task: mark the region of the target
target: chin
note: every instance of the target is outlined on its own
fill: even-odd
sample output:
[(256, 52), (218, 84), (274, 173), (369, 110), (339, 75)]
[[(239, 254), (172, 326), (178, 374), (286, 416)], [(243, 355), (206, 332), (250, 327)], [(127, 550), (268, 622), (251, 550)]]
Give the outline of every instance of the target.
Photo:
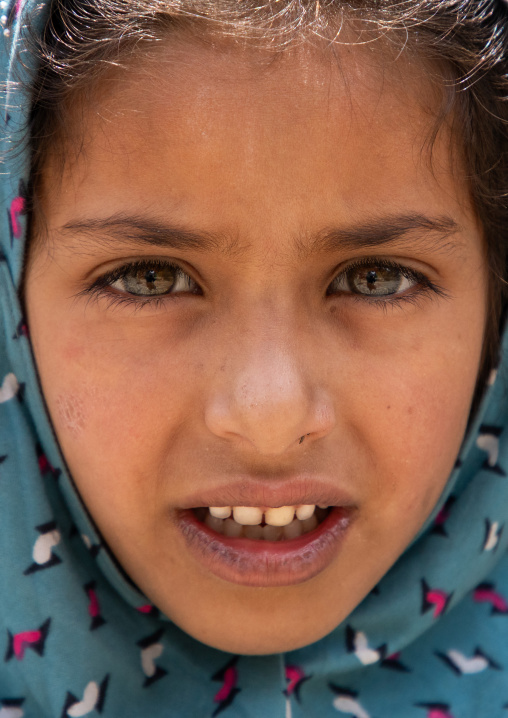
[(214, 649), (234, 654), (255, 656), (284, 653), (296, 650), (311, 644), (327, 635), (330, 631), (320, 632), (309, 632), (305, 631), (305, 635), (263, 635), (262, 631), (255, 631), (256, 635), (249, 637), (242, 635), (225, 637), (204, 632), (199, 632), (192, 634), (194, 638)]
[(325, 621), (316, 621), (317, 616), (313, 615), (313, 609), (306, 611), (306, 617), (302, 619), (301, 612), (295, 616), (286, 611), (279, 617), (275, 611), (268, 612), (268, 617), (254, 613), (242, 612), (244, 617), (234, 616), (228, 610), (229, 620), (224, 622), (219, 619), (197, 624), (193, 621), (174, 621), (180, 628), (197, 640), (215, 649), (234, 654), (247, 655), (263, 655), (283, 653), (300, 649), (322, 639), (338, 626), (342, 617)]

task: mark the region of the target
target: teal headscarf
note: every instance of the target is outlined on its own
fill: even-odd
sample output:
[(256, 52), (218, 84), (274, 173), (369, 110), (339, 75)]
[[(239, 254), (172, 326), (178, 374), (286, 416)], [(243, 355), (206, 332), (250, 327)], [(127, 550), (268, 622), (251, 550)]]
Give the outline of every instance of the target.
[(2, 148), (0, 258), (0, 642), (0, 718), (65, 718), (101, 714), (115, 718), (207, 718), (224, 712), (225, 718), (280, 718), (353, 716), (364, 718), (498, 718), (508, 715), (508, 482), (507, 393), (508, 342), (505, 338), (499, 372), (492, 374), (484, 401), (470, 430), (441, 500), (422, 532), (375, 589), (338, 628), (313, 645), (287, 654), (251, 657), (229, 655), (198, 643), (161, 615), (129, 581), (104, 545), (68, 474), (45, 409), (18, 295), (26, 238), (26, 191), (30, 158), (17, 144), (26, 122), (30, 99), (19, 80), (27, 79), (31, 61), (23, 56), (23, 16), (42, 28), (49, 3), (1, 0), (1, 72), (6, 91), (1, 115), (5, 130)]

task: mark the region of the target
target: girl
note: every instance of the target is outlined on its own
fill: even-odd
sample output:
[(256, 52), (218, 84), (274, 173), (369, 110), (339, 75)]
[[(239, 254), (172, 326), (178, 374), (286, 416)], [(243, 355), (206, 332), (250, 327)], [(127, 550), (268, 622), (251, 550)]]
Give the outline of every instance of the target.
[(503, 365), (496, 371), (504, 309), (506, 190), (506, 9), (501, 0), (417, 0), (413, 2), (187, 2), (167, 0), (64, 0), (41, 3), (4, 5), (5, 131), (3, 191), (0, 453), (3, 663), (0, 673), (0, 716), (42, 718), (73, 716), (354, 716), (358, 718), (502, 718), (508, 706), (508, 584), (506, 558), (508, 502)]

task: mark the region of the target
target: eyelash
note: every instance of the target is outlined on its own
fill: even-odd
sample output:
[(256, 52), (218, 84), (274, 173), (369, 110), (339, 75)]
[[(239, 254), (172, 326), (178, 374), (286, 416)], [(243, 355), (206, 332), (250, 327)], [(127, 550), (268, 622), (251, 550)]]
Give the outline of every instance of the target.
[[(329, 285), (326, 296), (347, 296), (356, 301), (367, 302), (371, 305), (385, 307), (406, 302), (416, 304), (421, 298), (430, 295), (447, 297), (445, 291), (420, 272), (392, 260), (376, 257), (366, 257), (349, 264), (337, 274)], [(91, 286), (85, 288), (78, 296), (86, 296), (95, 302), (106, 298), (109, 307), (129, 305), (139, 310), (147, 306), (156, 310), (162, 307), (167, 301), (171, 301), (188, 292), (170, 292), (159, 295), (140, 295), (116, 293), (111, 291), (113, 283), (136, 272), (147, 272), (151, 270), (164, 269), (173, 271), (177, 277), (191, 277), (179, 265), (173, 262), (155, 259), (132, 262), (121, 266), (95, 280)], [(329, 287), (339, 279), (347, 280), (347, 274), (370, 267), (392, 269), (408, 280), (414, 282), (410, 292), (405, 291), (399, 294), (373, 295), (351, 292), (328, 292)], [(203, 292), (190, 292), (197, 295)], [(196, 282), (190, 278), (197, 286)]]

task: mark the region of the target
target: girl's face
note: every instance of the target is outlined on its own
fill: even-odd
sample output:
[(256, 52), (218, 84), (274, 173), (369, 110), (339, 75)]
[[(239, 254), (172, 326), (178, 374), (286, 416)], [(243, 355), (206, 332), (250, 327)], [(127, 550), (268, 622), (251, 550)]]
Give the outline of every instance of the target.
[[(385, 574), (418, 532), (441, 495), (463, 438), (480, 361), (486, 309), (486, 273), (482, 240), (461, 172), (452, 164), (447, 127), (436, 138), (432, 169), (424, 145), (433, 126), (436, 100), (422, 70), (365, 48), (338, 46), (331, 52), (301, 47), (270, 61), (253, 51), (172, 42), (122, 78), (110, 78), (92, 105), (75, 112), (83, 150), (66, 164), (61, 183), (59, 168), (48, 163), (42, 201), (49, 236), (36, 237), (27, 272), (26, 299), (33, 346), (49, 410), (70, 471), (106, 542), (135, 583), (174, 622), (201, 641), (227, 651), (250, 654), (286, 651), (316, 641), (342, 621)], [(273, 541), (282, 529), (268, 529), (268, 540), (254, 539), (266, 529), (240, 526), (211, 521), (204, 507), (252, 507), (236, 518), (258, 522), (269, 508), (315, 504), (336, 507), (319, 513), (320, 526), (298, 538)], [(298, 520), (285, 534), (313, 527)]]

